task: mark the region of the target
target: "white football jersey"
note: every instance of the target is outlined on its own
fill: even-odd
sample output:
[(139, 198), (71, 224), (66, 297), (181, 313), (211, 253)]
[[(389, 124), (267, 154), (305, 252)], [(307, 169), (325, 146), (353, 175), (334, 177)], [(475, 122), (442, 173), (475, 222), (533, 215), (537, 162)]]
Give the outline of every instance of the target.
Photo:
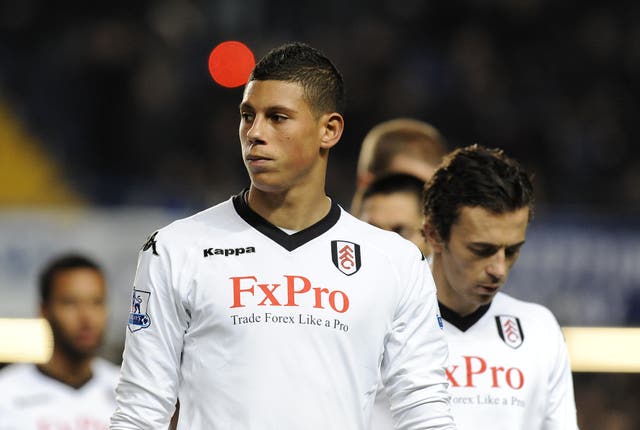
[[(562, 332), (555, 318), (548, 309), (540, 305), (518, 300), (500, 291), (490, 305), (483, 307), (468, 317), (461, 318), (440, 304), (440, 308), (445, 322), (445, 336), (449, 342), (450, 363), (446, 373), (451, 386), (453, 415), (459, 430), (489, 429), (494, 430), (574, 430), (578, 428), (570, 363)], [(391, 430), (389, 403), (382, 390), (376, 400), (374, 416), (371, 428), (375, 430)]]
[(80, 388), (74, 388), (44, 374), (33, 364), (12, 364), (0, 370), (0, 430), (108, 430), (109, 419), (115, 409), (115, 389), (119, 375), (119, 367), (103, 359), (95, 358), (92, 364), (93, 377)]
[(399, 429), (455, 429), (450, 412), (445, 372), (447, 347), (439, 321), (435, 288), (428, 265), (416, 247), (396, 234), (377, 229), (354, 218), (334, 203), (325, 219), (302, 231), (289, 235), (252, 211), (240, 195), (191, 217), (173, 223), (153, 234), (141, 251), (132, 295), (121, 380), (117, 389), (118, 408), (111, 421), (111, 429), (165, 429), (179, 397), (180, 411), (179, 429), (346, 430), (367, 428), (374, 401), (380, 367), (390, 390)]

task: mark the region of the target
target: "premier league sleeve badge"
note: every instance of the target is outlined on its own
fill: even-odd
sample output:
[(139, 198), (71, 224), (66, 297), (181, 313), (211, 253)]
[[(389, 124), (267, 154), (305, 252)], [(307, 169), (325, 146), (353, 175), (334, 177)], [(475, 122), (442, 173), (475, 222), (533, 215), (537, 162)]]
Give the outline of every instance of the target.
[(147, 312), (149, 299), (151, 293), (147, 291), (138, 290), (134, 287), (132, 295), (131, 308), (129, 316), (128, 325), (129, 330), (133, 333), (142, 329), (148, 328), (151, 324), (150, 317)]

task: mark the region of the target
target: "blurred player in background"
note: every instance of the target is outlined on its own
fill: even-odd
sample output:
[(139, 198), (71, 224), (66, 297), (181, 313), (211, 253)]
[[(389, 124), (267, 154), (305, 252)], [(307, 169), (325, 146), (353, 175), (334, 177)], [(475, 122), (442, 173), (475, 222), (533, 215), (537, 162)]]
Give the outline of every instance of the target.
[(351, 213), (355, 216), (359, 216), (362, 192), (376, 177), (391, 173), (401, 173), (410, 174), (426, 181), (430, 178), (444, 155), (448, 152), (446, 141), (438, 130), (430, 124), (419, 120), (408, 118), (397, 118), (380, 123), (372, 128), (365, 137), (362, 143), (357, 165), (356, 189), (351, 206)]
[[(534, 198), (530, 178), (517, 162), (498, 150), (475, 145), (453, 151), (445, 160), (428, 184), (425, 193), (425, 234), (433, 252), (432, 270), (436, 282), (440, 307), (445, 323), (445, 332), (450, 348), (450, 365), (447, 374), (451, 387), (454, 418), (460, 430), (490, 429), (495, 430), (576, 430), (577, 423), (571, 370), (567, 350), (560, 327), (551, 312), (541, 305), (520, 301), (500, 291), (519, 255), (533, 211)], [(378, 397), (372, 428), (378, 430), (391, 428), (384, 416), (389, 407), (383, 395)]]
[(393, 231), (416, 244), (425, 256), (429, 256), (431, 252), (423, 234), (423, 217), (422, 202), (424, 186), (424, 180), (409, 174), (397, 173), (378, 177), (363, 190), (362, 197), (362, 204), (359, 218), (368, 223), (385, 230)]
[(324, 193), (329, 150), (339, 142), (343, 129), (344, 94), (342, 77), (330, 60), (308, 45), (293, 43), (271, 50), (255, 67), (244, 90), (240, 108), (239, 134), (243, 157), (251, 182), (250, 187), (227, 201), (184, 220), (177, 221), (153, 234), (140, 254), (133, 297), (141, 297), (140, 310), (134, 309), (129, 319), (121, 380), (117, 390), (117, 407), (110, 429), (166, 428), (178, 397), (180, 401), (179, 429), (237, 429), (290, 430), (365, 429), (369, 423), (380, 372), (387, 387), (397, 429), (455, 429), (450, 412), (445, 372), (447, 348), (439, 321), (435, 287), (426, 262), (419, 251), (397, 235), (377, 229), (347, 214)]
[(50, 323), (54, 342), (52, 357), (43, 365), (25, 364), (12, 364), (0, 371), (0, 430), (104, 429), (108, 426), (109, 418), (115, 408), (115, 390), (120, 368), (105, 360), (95, 356), (101, 344), (107, 320), (106, 293), (105, 279), (101, 268), (93, 261), (81, 255), (63, 255), (50, 262), (40, 275), (40, 314)]

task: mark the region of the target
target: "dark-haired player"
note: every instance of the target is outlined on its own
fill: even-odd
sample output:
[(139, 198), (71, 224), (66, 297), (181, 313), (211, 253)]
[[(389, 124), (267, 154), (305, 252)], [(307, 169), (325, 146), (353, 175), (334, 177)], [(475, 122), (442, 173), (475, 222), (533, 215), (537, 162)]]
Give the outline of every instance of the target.
[(369, 422), (380, 372), (388, 388), (397, 429), (455, 429), (450, 413), (445, 371), (447, 348), (439, 323), (434, 283), (425, 260), (416, 248), (395, 234), (376, 229), (350, 216), (325, 194), (325, 178), (329, 151), (339, 140), (343, 130), (344, 93), (341, 75), (325, 56), (305, 44), (293, 43), (271, 50), (255, 67), (244, 90), (240, 108), (239, 134), (243, 158), (251, 181), (250, 187), (223, 203), (159, 230), (140, 254), (133, 295), (141, 298), (140, 309), (134, 309), (129, 320), (121, 380), (117, 390), (118, 408), (112, 419), (111, 429), (166, 429), (178, 397), (180, 404), (178, 429), (230, 429), (291, 430), (365, 429)]
[(105, 429), (108, 425), (109, 419), (115, 407), (115, 388), (119, 373), (118, 366), (96, 356), (96, 352), (101, 343), (107, 319), (105, 278), (101, 269), (93, 260), (81, 255), (70, 254), (61, 256), (50, 262), (43, 270), (40, 277), (40, 313), (48, 322), (52, 330), (54, 343), (52, 356), (48, 362), (39, 365), (29, 364), (12, 364), (0, 371), (0, 430), (81, 429)]
[[(516, 161), (508, 157), (500, 150), (475, 145), (456, 150), (447, 156), (427, 185), (425, 193), (425, 234), (433, 252), (432, 269), (450, 351), (450, 365), (446, 373), (451, 385), (453, 415), (460, 430), (486, 429), (497, 430), (576, 430), (577, 422), (572, 377), (567, 350), (560, 327), (551, 312), (541, 305), (518, 300), (500, 291), (525, 242), (527, 228), (533, 213), (534, 199), (530, 178)], [(391, 429), (390, 424), (384, 425), (389, 406), (382, 397), (377, 402), (373, 429)]]

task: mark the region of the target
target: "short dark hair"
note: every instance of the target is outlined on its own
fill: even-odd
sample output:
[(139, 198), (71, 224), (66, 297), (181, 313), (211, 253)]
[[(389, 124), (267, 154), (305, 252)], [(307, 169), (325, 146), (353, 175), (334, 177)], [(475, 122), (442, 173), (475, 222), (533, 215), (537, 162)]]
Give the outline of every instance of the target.
[(85, 268), (92, 269), (102, 274), (103, 273), (101, 267), (94, 261), (89, 258), (79, 254), (64, 254), (50, 261), (41, 272), (39, 278), (39, 287), (41, 304), (47, 304), (50, 299), (55, 276), (59, 273), (67, 270), (76, 269), (81, 269)]
[(425, 184), (423, 180), (413, 175), (401, 173), (394, 173), (392, 174), (384, 175), (377, 178), (364, 189), (362, 198), (363, 202), (372, 196), (379, 195), (387, 195), (404, 192), (415, 195), (419, 202), (422, 203), (424, 185)]
[(514, 211), (525, 206), (529, 207), (529, 221), (533, 216), (534, 200), (532, 182), (532, 178), (520, 165), (517, 161), (505, 155), (502, 149), (490, 149), (476, 144), (463, 148), (457, 149), (447, 155), (426, 186), (424, 212), (427, 220), (445, 242), (449, 240), (451, 227), (457, 220), (462, 207), (480, 207), (497, 214)]
[(256, 80), (275, 80), (299, 83), (303, 88), (307, 101), (316, 115), (332, 112), (344, 114), (345, 106), (345, 93), (343, 79), (341, 74), (330, 60), (318, 50), (300, 42), (285, 44), (270, 51), (256, 64), (249, 78), (249, 82)]

